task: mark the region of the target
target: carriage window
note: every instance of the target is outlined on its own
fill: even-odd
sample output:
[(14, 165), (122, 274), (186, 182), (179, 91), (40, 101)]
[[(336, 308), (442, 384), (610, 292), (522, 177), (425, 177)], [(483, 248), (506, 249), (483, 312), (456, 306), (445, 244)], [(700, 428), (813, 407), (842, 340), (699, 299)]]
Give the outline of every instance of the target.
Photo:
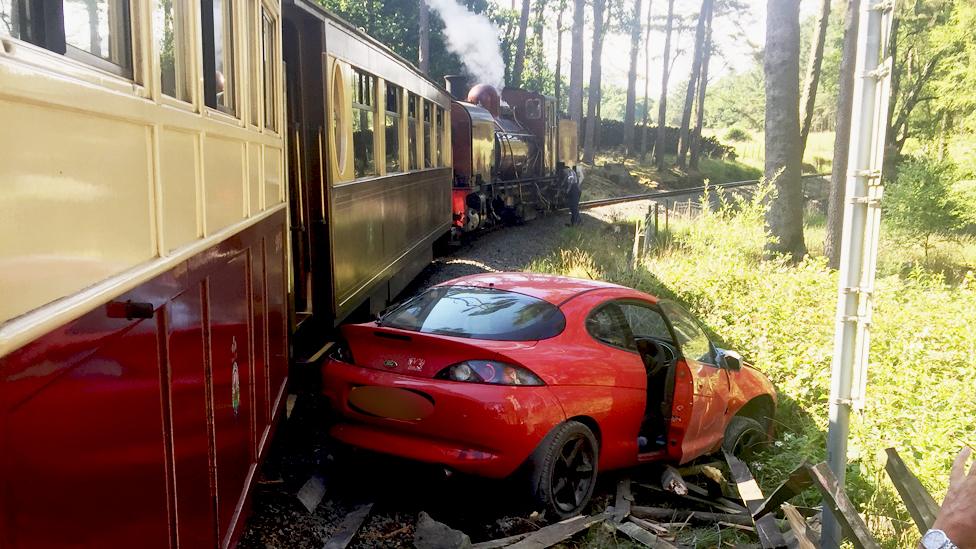
[(266, 10), (262, 9), (262, 61), (264, 81), (264, 127), (273, 131), (277, 131), (277, 112), (276, 107), (277, 103), (276, 70), (276, 51), (277, 45), (276, 28), (276, 21)]
[(428, 168), (432, 167), (432, 157), (433, 155), (431, 133), (432, 129), (432, 107), (429, 101), (423, 100), (424, 134), (423, 133), (424, 145), (424, 167)]
[(63, 11), (65, 50), (66, 55), (105, 70), (121, 75), (128, 76), (132, 75), (130, 48), (129, 4), (127, 0), (90, 0), (83, 2), (65, 0), (63, 4)]
[(352, 86), (352, 120), (355, 178), (376, 174), (376, 168), (374, 158), (374, 121), (376, 101), (375, 97), (376, 77), (356, 70)]
[(435, 134), (436, 148), (436, 165), (439, 167), (444, 166), (442, 146), (444, 138), (444, 128), (445, 120), (444, 122), (445, 113), (444, 109), (438, 106), (436, 110), (436, 130)]
[(205, 102), (207, 106), (232, 114), (237, 113), (234, 98), (235, 88), (233, 26), (234, 17), (231, 0), (201, 0), (201, 24), (203, 30)]
[(385, 119), (386, 169), (388, 173), (401, 171), (400, 148), (400, 138), (401, 116), (402, 107), (401, 102), (401, 88), (390, 83), (386, 83), (386, 99), (385, 103), (386, 115)]
[(152, 19), (155, 45), (159, 54), (161, 89), (162, 93), (183, 101), (191, 101), (188, 64), (187, 32), (189, 28), (188, 7), (185, 2), (174, 0), (156, 0)]
[(417, 142), (418, 142), (417, 135), (418, 128), (417, 123), (417, 105), (419, 97), (410, 92), (408, 102), (408, 150), (409, 162), (408, 169), (413, 170), (418, 169)]
[(33, 9), (31, 3), (27, 0), (0, 0), (0, 36), (7, 36), (28, 41), (33, 41), (31, 35), (31, 27), (30, 23), (33, 13)]

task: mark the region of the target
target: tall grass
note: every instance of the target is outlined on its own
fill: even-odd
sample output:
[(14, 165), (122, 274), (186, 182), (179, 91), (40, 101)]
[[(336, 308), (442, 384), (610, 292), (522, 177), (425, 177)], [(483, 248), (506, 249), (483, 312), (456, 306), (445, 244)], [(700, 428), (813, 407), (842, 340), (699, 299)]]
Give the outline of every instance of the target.
[[(613, 281), (683, 302), (700, 317), (720, 343), (739, 351), (775, 382), (780, 394), (777, 441), (753, 466), (763, 488), (772, 490), (803, 459), (814, 462), (824, 459), (837, 278), (820, 257), (809, 257), (796, 265), (783, 259), (765, 260), (762, 191), (754, 199), (727, 205), (696, 220), (675, 220), (652, 254), (633, 268), (629, 258), (630, 237), (606, 231), (565, 231), (562, 250), (531, 265), (530, 269)], [(939, 502), (944, 494), (951, 461), (963, 442), (976, 443), (976, 369), (972, 361), (976, 353), (976, 277), (971, 272), (952, 285), (939, 274), (916, 267), (909, 271), (888, 269), (877, 279), (866, 405), (852, 420), (847, 489), (874, 532), (889, 547), (912, 547), (919, 540), (914, 525), (884, 473), (884, 448), (894, 446)], [(818, 499), (812, 491), (805, 496), (806, 504), (815, 505)]]

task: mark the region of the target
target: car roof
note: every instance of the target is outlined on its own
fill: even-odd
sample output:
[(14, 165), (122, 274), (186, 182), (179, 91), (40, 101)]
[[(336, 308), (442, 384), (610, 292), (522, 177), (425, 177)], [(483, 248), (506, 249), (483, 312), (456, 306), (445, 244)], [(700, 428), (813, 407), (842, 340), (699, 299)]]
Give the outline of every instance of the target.
[(565, 276), (520, 272), (500, 272), (496, 273), (484, 273), (456, 278), (443, 283), (438, 286), (463, 286), (486, 287), (524, 294), (559, 305), (576, 296), (590, 291), (604, 289), (613, 289), (631, 292), (637, 291), (619, 285), (601, 281), (574, 278)]

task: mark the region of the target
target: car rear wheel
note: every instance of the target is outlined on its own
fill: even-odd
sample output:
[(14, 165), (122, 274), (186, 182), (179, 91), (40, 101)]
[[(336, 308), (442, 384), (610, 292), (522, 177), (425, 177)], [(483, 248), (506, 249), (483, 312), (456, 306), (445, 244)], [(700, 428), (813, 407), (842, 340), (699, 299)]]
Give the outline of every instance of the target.
[(594, 489), (597, 475), (598, 447), (595, 436), (587, 426), (577, 421), (569, 421), (560, 425), (548, 434), (529, 459), (530, 473), (533, 495), (537, 501), (545, 506), (546, 510), (561, 519), (578, 515), (589, 501)]
[(766, 431), (760, 422), (750, 417), (742, 416), (736, 416), (730, 422), (726, 429), (722, 446), (724, 450), (734, 455), (747, 458), (751, 457), (769, 443), (769, 438)]

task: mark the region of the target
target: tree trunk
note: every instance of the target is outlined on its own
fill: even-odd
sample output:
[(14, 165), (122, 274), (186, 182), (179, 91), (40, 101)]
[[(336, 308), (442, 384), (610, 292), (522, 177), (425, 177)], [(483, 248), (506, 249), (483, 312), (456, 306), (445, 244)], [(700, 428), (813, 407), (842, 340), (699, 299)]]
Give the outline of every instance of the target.
[(804, 89), (801, 101), (802, 108), (801, 139), (800, 149), (801, 161), (804, 153), (812, 121), (821, 71), (825, 41), (831, 7), (831, 0), (821, 0), (821, 7), (820, 16), (817, 23), (817, 32), (811, 49), (807, 67)]
[(429, 7), (426, 0), (419, 0), (419, 69), (424, 75), (429, 75)]
[(589, 87), (587, 105), (586, 128), (583, 153), (583, 162), (592, 163), (595, 155), (597, 124), (597, 107), (600, 101), (601, 71), (601, 63), (604, 28), (604, 20), (603, 16), (605, 0), (593, 0), (593, 10), (594, 22), (592, 52)]
[(698, 19), (695, 38), (695, 46), (691, 74), (689, 79), (679, 132), (679, 142), (676, 162), (679, 167), (684, 168), (686, 164), (686, 157), (689, 147), (689, 134), (692, 112), (696, 96), (696, 84), (701, 78), (701, 72), (702, 62), (705, 55), (705, 43), (706, 25), (712, 9), (712, 0), (703, 0)]
[(583, 45), (585, 13), (585, 0), (574, 0), (571, 54), (569, 96), (568, 108), (570, 117), (577, 125), (577, 131), (581, 132), (583, 128), (583, 97), (584, 57)]
[(799, 0), (776, 0), (767, 2), (766, 38), (764, 66), (766, 82), (765, 151), (765, 178), (774, 185), (775, 195), (771, 198), (766, 216), (766, 225), (773, 238), (766, 244), (766, 252), (789, 254), (795, 260), (801, 259), (806, 252), (803, 236), (803, 198), (800, 175), (799, 70), (800, 33), (799, 28)]
[(712, 51), (712, 18), (714, 10), (709, 13), (704, 49), (702, 65), (698, 87), (698, 93), (696, 110), (696, 123), (690, 139), (689, 165), (691, 169), (697, 170), (699, 166), (699, 162), (701, 147), (701, 137), (703, 125), (704, 106), (706, 97), (709, 64)]
[(554, 80), (554, 86), (556, 107), (557, 113), (562, 111), (561, 89), (562, 87), (561, 77), (562, 55), (562, 47), (563, 29), (562, 25), (564, 13), (566, 8), (566, 0), (560, 0), (556, 26), (557, 32), (557, 45), (556, 64)]
[(668, 11), (665, 30), (665, 40), (664, 51), (662, 59), (662, 77), (661, 94), (659, 98), (659, 109), (657, 135), (655, 142), (655, 154), (656, 166), (658, 170), (663, 170), (665, 162), (664, 155), (664, 146), (666, 139), (666, 108), (668, 89), (668, 83), (670, 71), (670, 51), (674, 17), (674, 0), (668, 0)]
[(624, 126), (624, 144), (627, 157), (634, 153), (634, 133), (636, 102), (637, 59), (640, 45), (641, 27), (641, 14), (642, 0), (635, 0), (633, 16), (631, 22), (631, 38), (630, 61), (628, 75), (628, 84), (626, 100)]
[(509, 85), (516, 88), (520, 88), (521, 84), (524, 67), (526, 46), (527, 30), (530, 13), (530, 0), (522, 0), (522, 7), (519, 22), (518, 36), (516, 43), (516, 52), (514, 62), (514, 66)]
[(650, 38), (652, 14), (652, 1), (648, 0), (645, 35), (645, 72), (643, 105), (644, 109), (642, 128), (641, 149), (642, 157), (646, 156), (648, 149), (648, 137), (649, 131), (648, 127), (649, 119), (649, 94), (650, 72)]
[(829, 267), (835, 269), (839, 268), (848, 160), (855, 75), (856, 53), (860, 0), (849, 0), (845, 21), (844, 39), (839, 74), (838, 93), (834, 144), (828, 205), (828, 209), (824, 247)]

